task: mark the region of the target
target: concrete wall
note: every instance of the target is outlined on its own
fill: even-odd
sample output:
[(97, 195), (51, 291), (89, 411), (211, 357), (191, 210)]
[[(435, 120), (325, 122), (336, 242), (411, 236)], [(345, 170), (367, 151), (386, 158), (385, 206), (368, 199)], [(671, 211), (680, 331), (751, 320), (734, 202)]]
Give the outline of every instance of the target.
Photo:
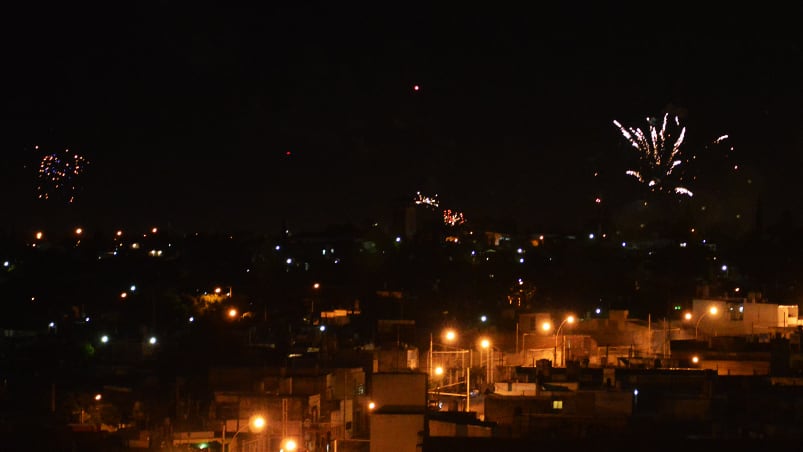
[(370, 452), (416, 452), (420, 451), (419, 444), (423, 443), (424, 419), (424, 414), (374, 414), (371, 418), (371, 435)]
[(492, 428), (485, 426), (477, 425), (459, 424), (454, 422), (450, 422), (438, 420), (429, 420), (429, 433), (431, 437), (492, 437), (493, 433)]
[(372, 387), (370, 397), (375, 402), (378, 409), (384, 406), (406, 406), (425, 407), (427, 399), (426, 393), (427, 389), (427, 374), (416, 372), (410, 372), (408, 373), (377, 373), (372, 376)]

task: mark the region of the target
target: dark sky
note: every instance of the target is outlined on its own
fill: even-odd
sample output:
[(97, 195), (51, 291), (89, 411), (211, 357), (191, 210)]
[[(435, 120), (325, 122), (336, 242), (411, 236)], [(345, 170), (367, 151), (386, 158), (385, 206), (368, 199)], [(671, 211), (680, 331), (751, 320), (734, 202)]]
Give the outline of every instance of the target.
[[(514, 220), (521, 225), (575, 227), (590, 217), (598, 187), (591, 176), (595, 170), (622, 175), (621, 155), (629, 151), (611, 120), (637, 126), (671, 106), (682, 112), (689, 146), (699, 146), (719, 135), (729, 133), (740, 161), (763, 180), (761, 197), (769, 214), (800, 211), (803, 58), (799, 8), (704, 11), (666, 7), (641, 11), (612, 5), (527, 8), (483, 4), (434, 9), (431, 5), (400, 2), (393, 6), (349, 6), (340, 2), (255, 8), (145, 1), (142, 5), (95, 7), (32, 5), (26, 9), (7, 10), (2, 19), (4, 158), (0, 207), (17, 228), (59, 222), (122, 226), (169, 222), (184, 229), (278, 229), (284, 219), (293, 228), (321, 229), (327, 224), (381, 218), (419, 191), (439, 195), (442, 206), (463, 211), (468, 219), (488, 216)], [(36, 146), (56, 153), (67, 147), (91, 160), (74, 204), (36, 200)], [(627, 192), (615, 195), (623, 203)]]

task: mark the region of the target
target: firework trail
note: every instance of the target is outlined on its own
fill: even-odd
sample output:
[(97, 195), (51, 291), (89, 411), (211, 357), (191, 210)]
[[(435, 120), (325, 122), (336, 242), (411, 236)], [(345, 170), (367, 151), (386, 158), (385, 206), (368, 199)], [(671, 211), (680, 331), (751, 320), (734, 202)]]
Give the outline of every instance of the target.
[(669, 115), (665, 114), (659, 128), (656, 118), (647, 118), (649, 126), (647, 130), (631, 127), (625, 127), (615, 119), (613, 123), (632, 146), (639, 154), (639, 168), (626, 170), (626, 174), (635, 178), (641, 183), (645, 184), (650, 190), (659, 192), (670, 191), (674, 193), (691, 197), (693, 192), (681, 185), (683, 180), (682, 167), (684, 161), (680, 148), (684, 141), (686, 129), (681, 126), (677, 115), (673, 119), (674, 127), (680, 128), (679, 132), (669, 129)]
[[(74, 203), (78, 188), (77, 182), (89, 163), (83, 156), (66, 149), (62, 152), (46, 154), (41, 157), (37, 172), (37, 198), (44, 200), (59, 198), (65, 199), (69, 203)], [(37, 151), (39, 146), (34, 146)]]

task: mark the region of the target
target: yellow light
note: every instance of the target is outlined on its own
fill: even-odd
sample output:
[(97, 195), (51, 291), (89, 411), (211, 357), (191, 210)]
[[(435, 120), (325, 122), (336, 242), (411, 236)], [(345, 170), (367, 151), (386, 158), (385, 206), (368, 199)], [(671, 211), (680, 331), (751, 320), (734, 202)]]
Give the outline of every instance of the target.
[(491, 345), (490, 340), (486, 339), (482, 339), (481, 343), (481, 347), (485, 349), (488, 349), (490, 346)]
[(266, 419), (262, 416), (261, 415), (257, 415), (251, 418), (251, 426), (252, 430), (259, 431), (260, 431), (265, 428), (267, 423)]
[(444, 369), (441, 367), (439, 366), (434, 369), (435, 374), (439, 376), (444, 374)]
[(83, 233), (83, 229), (79, 227), (75, 229), (75, 234), (77, 235), (81, 235)]
[(285, 439), (282, 444), (282, 451), (295, 451), (297, 448), (297, 443), (292, 439)]
[(155, 227), (153, 227), (151, 231), (154, 234), (156, 234), (158, 231), (159, 230)]
[(687, 320), (691, 320), (692, 318), (692, 314), (687, 312), (686, 314), (685, 312), (684, 318)]
[(369, 402), (368, 406), (369, 410), (373, 410), (377, 407), (376, 406), (375, 402)]
[(126, 298), (128, 294), (126, 293), (128, 292), (123, 292), (120, 294), (120, 298), (124, 299), (125, 298)]
[(220, 294), (222, 290), (220, 287), (216, 287), (214, 290), (214, 291), (216, 294)]
[(547, 332), (551, 330), (552, 328), (552, 327), (551, 323), (547, 321), (548, 322), (543, 322), (541, 326), (543, 331)]
[(697, 364), (699, 361), (699, 357), (697, 356), (693, 356), (692, 358), (692, 362), (695, 364)]
[(37, 240), (41, 240), (43, 238), (43, 234), (40, 230), (39, 232), (36, 232), (35, 237)]
[(232, 318), (234, 318), (237, 316), (238, 312), (235, 308), (231, 308), (228, 312), (228, 316)]
[(710, 306), (709, 312), (711, 315), (715, 315), (719, 312), (718, 311), (717, 307), (713, 306), (711, 308)]
[(575, 319), (576, 318), (572, 315), (571, 315), (566, 318), (567, 323), (571, 324), (574, 323)]
[(313, 288), (315, 289), (319, 289), (320, 288), (320, 284), (316, 282), (316, 283), (313, 284)]
[(102, 395), (101, 394), (97, 394), (94, 396), (94, 400), (99, 401), (102, 399)]
[(119, 237), (121, 237), (123, 233), (123, 231), (121, 230), (117, 230), (116, 232), (116, 236)]
[(447, 341), (453, 341), (456, 339), (457, 335), (457, 333), (453, 330), (448, 330), (445, 332), (445, 336), (444, 336)]

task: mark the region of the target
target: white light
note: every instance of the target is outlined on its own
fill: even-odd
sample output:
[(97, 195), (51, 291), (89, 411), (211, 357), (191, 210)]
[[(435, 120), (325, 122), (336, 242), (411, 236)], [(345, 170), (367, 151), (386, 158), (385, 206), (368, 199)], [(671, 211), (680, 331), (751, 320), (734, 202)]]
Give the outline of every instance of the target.
[(149, 343), (152, 345), (156, 344), (157, 340), (155, 336), (152, 336), (151, 338), (150, 336)]
[(480, 318), (481, 322), (486, 322), (487, 320), (487, 316), (483, 315)]
[(621, 245), (622, 247), (626, 247), (627, 243), (626, 245), (626, 242), (622, 242)]
[(9, 267), (10, 264), (9, 261), (4, 261), (3, 264), (4, 267)]
[(721, 270), (724, 272), (728, 270), (728, 269), (727, 265), (722, 265)]
[(133, 283), (130, 287), (130, 291), (132, 292), (136, 291), (137, 288), (135, 284), (134, 286)]
[(519, 261), (519, 263), (524, 263), (524, 258), (520, 258)]
[(395, 239), (396, 243), (400, 243), (401, 241), (401, 237), (397, 236)]
[(687, 242), (681, 242), (680, 245), (680, 247), (684, 248), (687, 247)]
[(325, 325), (321, 325), (319, 328), (320, 331), (323, 332), (326, 330), (326, 326)]
[(90, 317), (86, 316), (88, 317), (85, 317), (85, 322), (88, 323), (90, 322)]
[(193, 318), (195, 317), (191, 316), (189, 318), (189, 322), (192, 323), (193, 323), (195, 319)]
[(274, 249), (277, 251), (281, 249), (280, 245), (276, 245)]
[(589, 239), (594, 239), (595, 237), (596, 236), (592, 233), (591, 232), (588, 236)]
[(108, 337), (107, 335), (103, 335), (101, 338), (101, 342), (104, 343), (108, 343), (109, 338)]
[(54, 328), (55, 327), (55, 323), (54, 322), (50, 322), (48, 326), (51, 328)]
[(523, 249), (522, 248), (518, 248), (517, 251), (518, 254), (522, 254), (523, 253)]
[(287, 258), (286, 260), (286, 264), (288, 264), (288, 265), (292, 263), (292, 258)]
[(636, 397), (639, 393), (638, 389), (634, 389), (633, 393)]
[(595, 314), (599, 314), (601, 313), (601, 309), (600, 308), (596, 308), (595, 312), (597, 313)]

